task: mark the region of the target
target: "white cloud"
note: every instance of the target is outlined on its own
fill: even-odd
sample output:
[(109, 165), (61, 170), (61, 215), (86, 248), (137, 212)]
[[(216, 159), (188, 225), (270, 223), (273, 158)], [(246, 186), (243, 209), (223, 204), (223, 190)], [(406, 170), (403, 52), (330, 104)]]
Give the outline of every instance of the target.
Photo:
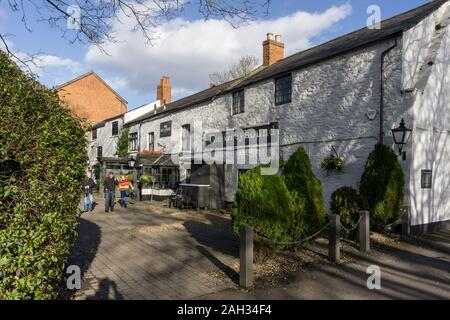
[[(155, 93), (157, 84), (162, 75), (170, 76), (175, 96), (178, 98), (209, 86), (209, 74), (215, 71), (224, 69), (244, 55), (248, 54), (255, 55), (262, 60), (262, 43), (267, 32), (281, 35), (288, 55), (307, 48), (311, 46), (311, 39), (322, 34), (350, 15), (353, 9), (349, 3), (338, 6), (333, 6), (322, 12), (311, 13), (302, 11), (295, 12), (290, 15), (274, 19), (256, 21), (248, 25), (235, 29), (227, 22), (223, 20), (199, 20), (189, 21), (179, 18), (168, 21), (162, 24), (155, 30), (158, 37), (153, 46), (147, 45), (141, 34), (133, 30), (133, 21), (121, 18), (121, 23), (114, 24), (114, 31), (118, 39), (126, 40), (119, 42), (106, 44), (105, 48), (109, 55), (102, 54), (96, 46), (91, 46), (85, 56), (86, 61), (94, 70), (99, 68), (117, 76), (119, 88), (126, 86), (138, 95), (147, 95)], [(114, 88), (114, 80), (110, 80)]]
[[(10, 57), (17, 63), (19, 67), (26, 71), (30, 71), (39, 77), (42, 83), (51, 86), (63, 83), (85, 71), (85, 67), (80, 63), (68, 58), (63, 58), (53, 54), (40, 53), (30, 54), (17, 50), (16, 49), (14, 43), (8, 39), (5, 39), (6, 42), (10, 51), (14, 56)], [(5, 50), (4, 44), (0, 41), (0, 50)]]
[[(51, 86), (61, 84), (77, 76), (81, 73), (86, 71), (83, 65), (69, 58), (64, 58), (51, 54), (37, 54), (32, 56), (32, 62), (28, 62), (27, 65), (31, 71), (37, 75), (42, 83)], [(15, 55), (24, 61), (30, 60), (30, 55), (20, 52)]]

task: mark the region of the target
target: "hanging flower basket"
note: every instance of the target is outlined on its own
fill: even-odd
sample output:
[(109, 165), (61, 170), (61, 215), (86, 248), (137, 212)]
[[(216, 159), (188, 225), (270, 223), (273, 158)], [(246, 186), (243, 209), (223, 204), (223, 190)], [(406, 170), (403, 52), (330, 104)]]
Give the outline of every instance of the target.
[(140, 182), (143, 187), (145, 186), (149, 186), (152, 181), (152, 180), (151, 176), (147, 175), (144, 175), (140, 177)]
[(337, 153), (333, 146), (332, 149), (333, 153), (322, 161), (321, 165), (323, 169), (330, 173), (333, 171), (340, 172), (342, 172), (343, 167), (344, 163), (343, 159), (340, 158)]

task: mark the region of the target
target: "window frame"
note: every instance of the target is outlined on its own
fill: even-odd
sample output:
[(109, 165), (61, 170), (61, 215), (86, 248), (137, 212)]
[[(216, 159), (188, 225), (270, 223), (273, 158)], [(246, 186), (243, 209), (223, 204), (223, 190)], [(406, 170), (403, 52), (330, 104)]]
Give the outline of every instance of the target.
[[(290, 74), (285, 74), (276, 78), (275, 79), (274, 97), (274, 101), (275, 105), (282, 105), (293, 102), (292, 101), (292, 73), (288, 73)], [(281, 80), (286, 79), (289, 78), (290, 80), (289, 93), (286, 92), (288, 92), (287, 88), (279, 89), (279, 81), (283, 81)], [(282, 96), (283, 100), (280, 101), (279, 97)], [(280, 91), (283, 93), (281, 96)]]
[(101, 159), (103, 156), (103, 150), (102, 146), (97, 146), (96, 154), (98, 159)]
[[(191, 125), (189, 124), (185, 124), (181, 126), (181, 151), (184, 152), (190, 152), (192, 149), (192, 142)], [(185, 146), (185, 140), (184, 133), (186, 132), (184, 128), (188, 128), (187, 133), (188, 131), (189, 135), (186, 139), (188, 142), (189, 144), (186, 149)]]
[(232, 93), (232, 115), (235, 115), (240, 114), (245, 112), (245, 88), (243, 89), (237, 90)]
[(91, 134), (91, 140), (93, 141), (97, 140), (98, 136), (98, 133), (97, 128), (93, 128), (95, 129), (92, 129)]
[[(119, 132), (119, 124), (117, 120), (115, 121), (113, 121), (111, 127), (112, 125), (111, 130), (112, 130), (111, 132), (112, 136), (118, 136)], [(116, 132), (114, 135), (115, 130)], [(116, 125), (116, 129), (115, 127)]]
[(129, 140), (129, 152), (138, 151), (138, 133), (136, 132), (131, 132), (133, 133), (129, 133), (128, 142)]
[(422, 170), (421, 171), (421, 189), (432, 189), (433, 185), (433, 170), (428, 170), (430, 169), (424, 170), (426, 169)]
[[(154, 151), (155, 149), (155, 132), (151, 132), (149, 133), (148, 134), (148, 150), (150, 151)], [(151, 136), (152, 138), (152, 143), (151, 140)], [(152, 145), (152, 147), (149, 146)]]

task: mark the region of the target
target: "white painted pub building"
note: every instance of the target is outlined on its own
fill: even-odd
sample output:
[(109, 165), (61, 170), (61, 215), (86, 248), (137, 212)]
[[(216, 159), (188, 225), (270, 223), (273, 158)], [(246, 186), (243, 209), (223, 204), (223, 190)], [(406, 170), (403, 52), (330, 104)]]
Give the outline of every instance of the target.
[[(281, 37), (269, 34), (263, 44), (263, 65), (246, 77), (215, 86), (176, 101), (170, 101), (170, 85), (166, 76), (158, 87), (157, 101), (114, 118), (95, 124), (90, 133), (89, 157), (91, 166), (101, 160), (104, 170), (128, 170), (127, 159), (117, 158), (116, 141), (121, 129), (128, 128), (130, 154), (135, 156), (138, 175), (151, 174), (161, 190), (173, 190), (179, 182), (211, 186), (211, 207), (222, 207), (233, 202), (239, 174), (253, 166), (245, 163), (208, 164), (191, 161), (190, 136), (197, 120), (204, 129), (214, 129), (224, 132), (237, 128), (250, 129), (265, 135), (278, 128), (280, 157), (286, 160), (299, 146), (303, 146), (309, 154), (313, 168), (323, 185), (325, 199), (329, 201), (331, 193), (339, 187), (347, 185), (357, 188), (368, 156), (376, 143), (381, 142), (397, 150), (391, 130), (399, 125), (402, 119), (413, 132), (398, 156), (406, 177), (405, 201), (412, 232), (425, 232), (449, 227), (450, 221), (450, 1), (435, 0), (413, 10), (383, 21), (380, 29), (365, 28), (285, 58)], [(343, 173), (328, 174), (321, 167), (322, 160), (330, 154), (332, 147), (344, 160)]]

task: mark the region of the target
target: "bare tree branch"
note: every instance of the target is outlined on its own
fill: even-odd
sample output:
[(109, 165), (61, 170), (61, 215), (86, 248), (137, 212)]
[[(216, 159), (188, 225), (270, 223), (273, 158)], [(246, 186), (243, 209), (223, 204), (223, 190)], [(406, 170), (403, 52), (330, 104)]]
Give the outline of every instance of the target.
[[(197, 0), (193, 2), (185, 0), (37, 0), (6, 0), (12, 12), (21, 13), (21, 20), (24, 24), (26, 29), (31, 32), (27, 22), (28, 17), (26, 13), (34, 10), (37, 14), (37, 21), (48, 23), (51, 27), (61, 31), (62, 37), (66, 39), (71, 43), (89, 43), (98, 47), (103, 53), (108, 54), (104, 49), (105, 43), (117, 41), (114, 29), (116, 22), (120, 22), (124, 19), (130, 19), (134, 24), (133, 30), (140, 31), (146, 41), (152, 45), (157, 38), (156, 29), (164, 21), (180, 16), (185, 8), (189, 6), (196, 6), (201, 16), (205, 19), (217, 18), (227, 20), (235, 29), (243, 23), (247, 23), (257, 18), (260, 14), (267, 15), (272, 0)], [(12, 52), (7, 47), (3, 34), (1, 40), (10, 56)]]
[(39, 66), (37, 62), (38, 58), (41, 53), (37, 53), (30, 56), (22, 57), (17, 53), (12, 51), (7, 42), (5, 38), (5, 35), (0, 34), (0, 42), (3, 46), (3, 48), (2, 49), (0, 44), (0, 50), (6, 52), (7, 56), (10, 58), (22, 68), (23, 70), (31, 75), (35, 75), (35, 72), (33, 72), (32, 66), (36, 67), (34, 68), (39, 68)]
[(211, 82), (216, 85), (240, 78), (249, 74), (258, 66), (259, 62), (257, 57), (248, 55), (240, 58), (238, 62), (230, 66), (227, 70), (223, 71), (217, 71), (209, 75)]

